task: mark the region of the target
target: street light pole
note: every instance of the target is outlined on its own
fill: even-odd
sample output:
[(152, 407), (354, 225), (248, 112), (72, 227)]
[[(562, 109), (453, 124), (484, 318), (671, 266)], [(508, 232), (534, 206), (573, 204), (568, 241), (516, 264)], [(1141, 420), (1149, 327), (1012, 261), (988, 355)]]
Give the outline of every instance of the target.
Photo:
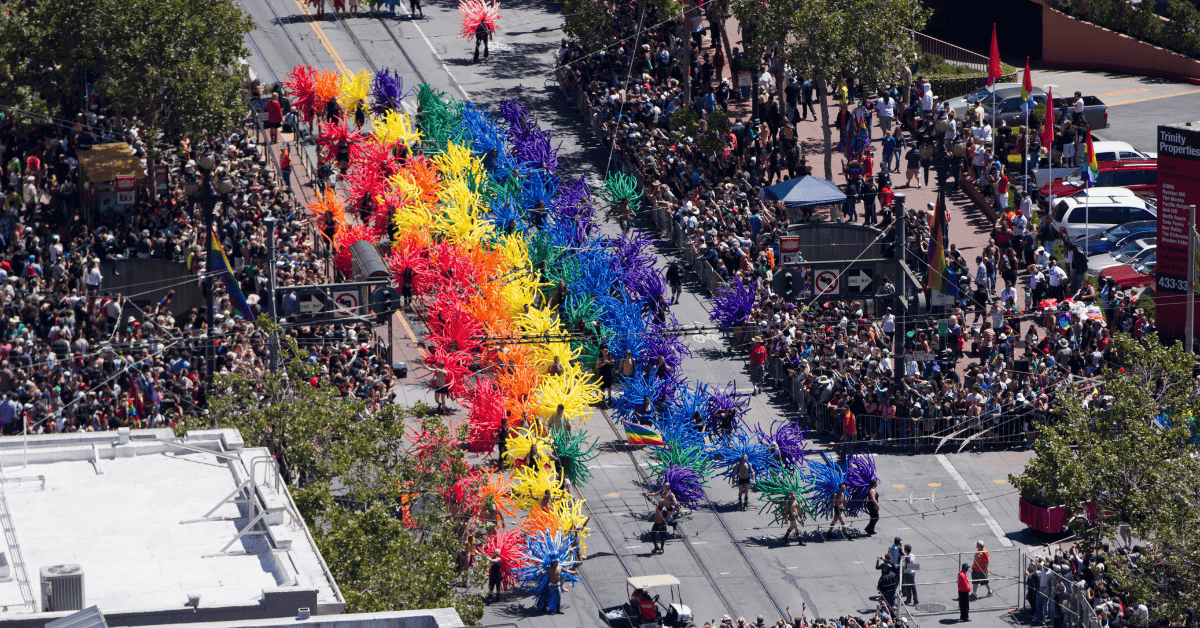
[(213, 280), (214, 261), (213, 256), (215, 234), (213, 228), (215, 203), (219, 197), (215, 192), (212, 182), (212, 171), (205, 171), (200, 193), (206, 234), (205, 267), (204, 285), (206, 300), (206, 313), (205, 317), (207, 336), (204, 341), (205, 345), (206, 370), (210, 391), (215, 371), (215, 350), (214, 317), (215, 300)]
[(895, 193), (893, 200), (893, 214), (895, 274), (897, 292), (894, 300), (896, 317), (895, 328), (895, 340), (893, 350), (893, 373), (895, 391), (901, 391), (905, 372), (905, 322), (908, 316), (907, 307), (907, 275), (904, 271), (907, 245), (906, 222), (906, 193)]
[[(267, 299), (267, 313), (272, 323), (278, 323), (276, 299), (276, 260), (276, 238), (275, 231), (278, 220), (274, 218), (267, 218), (263, 220), (266, 231), (268, 292)], [(274, 330), (271, 335), (270, 344), (270, 367), (273, 372), (278, 368), (278, 331)]]

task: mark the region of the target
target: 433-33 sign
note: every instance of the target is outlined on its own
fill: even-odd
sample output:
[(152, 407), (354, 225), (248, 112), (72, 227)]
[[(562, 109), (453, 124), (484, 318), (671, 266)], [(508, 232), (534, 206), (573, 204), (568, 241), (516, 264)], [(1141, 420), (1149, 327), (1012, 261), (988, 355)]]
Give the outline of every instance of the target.
[(1187, 293), (1187, 278), (1179, 277), (1168, 275), (1159, 275), (1157, 279), (1157, 288), (1162, 291), (1177, 293)]

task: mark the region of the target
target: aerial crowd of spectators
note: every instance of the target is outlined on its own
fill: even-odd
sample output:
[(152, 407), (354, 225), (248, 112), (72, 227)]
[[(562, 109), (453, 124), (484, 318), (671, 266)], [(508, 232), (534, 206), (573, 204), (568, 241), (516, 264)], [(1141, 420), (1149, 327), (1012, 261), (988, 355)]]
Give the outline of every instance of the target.
[(1150, 624), (1150, 611), (1146, 604), (1119, 589), (1107, 567), (1120, 564), (1132, 570), (1153, 569), (1154, 560), (1153, 549), (1126, 542), (1117, 547), (1111, 547), (1107, 542), (1094, 552), (1085, 552), (1073, 546), (1066, 549), (1056, 548), (1046, 556), (1034, 559), (1027, 565), (1025, 580), (1025, 603), (1034, 617), (1035, 623), (1058, 626), (1075, 623), (1077, 617), (1095, 617), (1091, 624), (1116, 628), (1126, 626), (1146, 626)]
[[(154, 147), (169, 172), (166, 188), (152, 201), (148, 179), (141, 179), (135, 204), (109, 211), (97, 209), (98, 186), (84, 186), (80, 159), (96, 145), (126, 143), (144, 167), (151, 148), (136, 119), (121, 118), (97, 96), (74, 119), (29, 130), (12, 117), (0, 132), (0, 163), (4, 164), (4, 212), (0, 219), (0, 415), (5, 433), (58, 432), (172, 425), (187, 416), (201, 416), (206, 406), (206, 345), (214, 344), (213, 372), (257, 374), (268, 370), (268, 334), (236, 313), (218, 281), (211, 344), (204, 308), (180, 306), (184, 292), (201, 295), (206, 242), (202, 196), (207, 166), (214, 196), (214, 226), (253, 314), (261, 314), (267, 298), (268, 272), (276, 272), (278, 286), (330, 283), (325, 249), (289, 185), (282, 184), (252, 123), (246, 121), (228, 135), (183, 140), (176, 145)], [(376, 405), (388, 398), (392, 375), (389, 362), (377, 353), (368, 325), (291, 325), (284, 329), (345, 395), (356, 395)], [(128, 284), (121, 277), (104, 277), (111, 260), (168, 260), (188, 267), (181, 279)], [(275, 268), (267, 258), (265, 217), (277, 218)], [(279, 306), (280, 314), (296, 314), (291, 294)]]
[[(988, 245), (970, 260), (948, 241), (946, 274), (958, 293), (941, 327), (932, 317), (898, 317), (889, 307), (896, 289), (888, 278), (878, 281), (869, 300), (813, 299), (812, 272), (802, 266), (801, 298), (790, 303), (774, 291), (771, 280), (787, 225), (819, 218), (767, 199), (762, 191), (778, 179), (812, 173), (795, 125), (812, 115), (817, 89), (812, 79), (786, 75), (772, 59), (755, 69), (735, 47), (731, 73), (753, 69), (761, 95), (749, 108), (735, 104), (752, 96), (750, 89), (730, 88), (718, 28), (704, 48), (702, 12), (696, 11), (681, 34), (673, 20), (636, 35), (636, 12), (633, 3), (614, 3), (612, 18), (624, 40), (590, 54), (580, 42), (563, 41), (558, 60), (560, 84), (576, 98), (598, 136), (612, 146), (616, 167), (639, 177), (645, 191), (643, 210), (665, 212), (684, 237), (682, 254), (706, 260), (722, 281), (755, 285), (757, 303), (749, 320), (734, 331), (734, 342), (748, 348), (758, 339), (778, 365), (772, 372), (776, 386), (803, 396), (796, 400), (832, 435), (850, 441), (886, 442), (906, 448), (932, 447), (948, 434), (980, 445), (1030, 446), (1038, 424), (1051, 420), (1056, 389), (1066, 382), (1096, 375), (1100, 365), (1113, 359), (1110, 328), (1139, 335), (1153, 330), (1153, 321), (1112, 283), (1097, 288), (1083, 281), (1087, 262), (1070, 246), (1058, 248), (1047, 216), (1037, 225), (1033, 199), (1009, 186), (1008, 164), (1018, 165), (1027, 142), (1032, 156), (1062, 160), (1060, 143), (1045, 148), (1023, 128), (993, 127), (978, 108), (959, 119), (912, 68), (897, 57), (899, 81), (869, 92), (851, 78), (837, 80), (827, 91), (836, 100), (839, 151), (866, 125), (868, 138), (842, 158), (847, 203), (829, 208), (829, 219), (858, 221), (880, 228), (883, 257), (892, 256), (896, 245), (897, 221), (904, 220), (906, 264), (923, 280), (935, 207), (905, 207), (895, 199), (899, 188), (929, 185), (931, 169), (941, 183), (969, 177), (997, 215)], [(706, 123), (715, 116), (732, 115), (732, 128), (715, 154), (707, 155), (669, 119), (689, 107)], [(773, 98), (777, 81), (784, 81), (786, 109)], [(690, 72), (692, 102), (684, 101), (683, 72)], [(694, 45), (689, 69), (683, 61), (689, 33)], [(905, 182), (891, 180), (907, 162)]]

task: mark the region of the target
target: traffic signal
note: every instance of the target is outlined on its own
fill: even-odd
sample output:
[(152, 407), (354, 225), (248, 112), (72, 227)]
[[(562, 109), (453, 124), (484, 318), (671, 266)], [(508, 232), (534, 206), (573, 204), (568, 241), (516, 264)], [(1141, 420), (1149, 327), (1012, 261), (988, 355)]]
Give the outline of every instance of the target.
[(785, 300), (790, 301), (796, 300), (800, 297), (803, 287), (803, 281), (802, 276), (799, 270), (794, 268), (786, 268), (776, 272), (772, 280), (772, 288), (776, 294), (782, 296)]

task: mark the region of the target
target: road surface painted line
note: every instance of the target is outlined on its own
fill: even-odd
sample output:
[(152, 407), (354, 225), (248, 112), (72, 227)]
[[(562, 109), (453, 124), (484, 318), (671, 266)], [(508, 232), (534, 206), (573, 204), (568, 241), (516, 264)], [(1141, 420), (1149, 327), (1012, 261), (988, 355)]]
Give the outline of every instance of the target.
[(1134, 88), (1136, 89), (1131, 89), (1120, 91), (1102, 94), (1097, 94), (1096, 97), (1099, 98), (1115, 96), (1141, 92), (1148, 91), (1152, 88)]
[(451, 71), (448, 65), (434, 47), (429, 39), (416, 21), (403, 4), (399, 4), (401, 9), (414, 25), (429, 48), (444, 70), (462, 95), (465, 100), (471, 100), (469, 95)]
[(965, 493), (994, 534), (1004, 547), (1012, 547), (1014, 543), (1005, 536), (1003, 531), (989, 511), (969, 485), (944, 454), (937, 454), (937, 459)]
[(1200, 92), (1200, 89), (1196, 89), (1169, 94), (1161, 95), (1129, 100), (1121, 101), (1108, 104), (1109, 107), (1136, 103), (1159, 99), (1175, 97), (1184, 95), (1193, 94)]
[[(349, 70), (324, 33), (320, 25), (315, 21), (310, 18), (307, 22), (310, 26), (321, 42), (323, 46), (332, 57), (335, 63), (344, 74), (349, 74)], [(312, 17), (312, 15), (300, 0), (293, 0), (297, 7), (305, 16)]]
[(414, 344), (419, 344), (419, 342), (410, 326), (407, 321), (405, 316), (401, 312), (397, 312), (398, 316), (403, 327), (409, 337)]

